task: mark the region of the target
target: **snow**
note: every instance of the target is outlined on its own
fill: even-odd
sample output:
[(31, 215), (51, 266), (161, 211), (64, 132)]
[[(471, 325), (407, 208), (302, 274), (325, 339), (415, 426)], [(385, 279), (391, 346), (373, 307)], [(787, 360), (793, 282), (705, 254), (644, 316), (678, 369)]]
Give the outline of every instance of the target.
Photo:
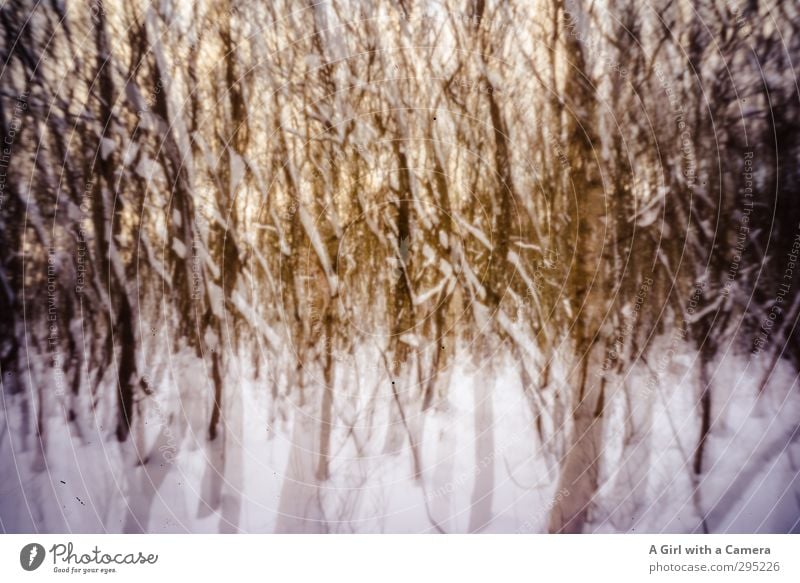
[(457, 213), (454, 213), (454, 216), (461, 227), (465, 228), (473, 236), (485, 247), (489, 250), (493, 250), (493, 246), (486, 235), (479, 229), (471, 224)]
[(113, 139), (102, 137), (100, 141), (100, 151), (101, 159), (105, 160), (115, 151), (117, 144)]
[[(120, 445), (113, 439), (107, 405), (102, 400), (80, 438), (63, 420), (63, 406), (49, 411), (46, 465), (35, 442), (21, 443), (16, 436), (24, 395), (3, 398), (4, 417), (12, 424), (0, 445), (0, 461), (13, 470), (0, 476), (3, 524), (6, 531), (42, 530), (71, 531), (213, 532), (234, 522), (241, 532), (267, 532), (294, 524), (278, 513), (282, 490), (304, 498), (285, 480), (293, 436), (291, 417), (277, 424), (270, 421), (269, 408), (276, 406), (247, 366), (239, 366), (244, 376), (228, 384), (241, 402), (241, 418), (228, 418), (225, 425), (239, 432), (241, 487), (229, 492), (225, 485), (219, 507), (204, 503), (203, 477), (216, 445), (204, 445), (209, 402), (196, 399), (198, 387), (208, 387), (208, 370), (187, 350), (163, 359), (152, 381), (158, 391), (145, 399), (144, 436), (137, 453), (130, 441)], [(797, 397), (797, 376), (781, 364), (761, 397), (752, 389), (765, 371), (759, 363), (749, 366), (737, 355), (718, 362), (714, 428), (708, 442), (704, 472), (699, 477), (702, 496), (695, 501), (691, 464), (696, 430), (691, 350), (674, 346), (675, 358), (659, 369), (657, 383), (649, 390), (650, 368), (635, 365), (626, 379), (615, 378), (645, 397), (630, 418), (638, 427), (630, 441), (622, 392), (610, 398), (600, 489), (588, 528), (592, 532), (689, 532), (697, 529), (701, 510), (713, 532), (782, 532), (797, 528), (800, 449), (800, 401)], [(501, 350), (491, 359), (475, 362), (463, 354), (443, 372), (449, 388), (424, 417), (410, 409), (406, 418), (421, 434), (422, 480), (415, 479), (408, 439), (395, 456), (382, 454), (369, 432), (387, 422), (393, 403), (392, 391), (377, 390), (373, 426), (360, 419), (353, 427), (364, 434), (359, 455), (347, 427), (338, 422), (333, 433), (332, 479), (323, 485), (307, 474), (307, 497), (319, 493), (326, 532), (463, 532), (468, 526), (475, 473), (487, 470), (474, 459), (474, 394), (478, 383), (487, 383), (494, 405), (495, 453), (490, 461), (495, 472), (491, 520), (483, 532), (543, 532), (556, 490), (557, 460), (549, 451), (552, 434), (541, 444), (533, 428), (533, 415), (513, 358)], [(342, 388), (334, 393), (341, 411), (352, 410), (358, 420), (365, 395), (343, 390), (354, 382), (387, 386), (388, 379), (376, 372), (370, 350), (335, 361)], [(400, 340), (424, 350), (421, 338), (408, 334)], [(262, 323), (261, 327), (273, 346), (280, 346), (278, 336)], [(231, 519), (230, 495), (241, 501)], [(349, 410), (350, 395), (357, 396), (362, 405)], [(500, 319), (513, 335), (513, 323)], [(308, 415), (294, 407), (294, 417)], [(226, 462), (236, 457), (228, 450)]]
[(301, 222), (321, 264), (323, 270), (327, 278), (332, 295), (337, 294), (338, 283), (337, 276), (333, 271), (331, 261), (325, 248), (320, 234), (313, 219), (305, 208), (301, 205), (298, 212)]
[(445, 286), (448, 282), (448, 278), (443, 278), (437, 285), (430, 289), (421, 293), (416, 294), (414, 297), (414, 305), (419, 305), (423, 304), (432, 298), (438, 296), (441, 291)]

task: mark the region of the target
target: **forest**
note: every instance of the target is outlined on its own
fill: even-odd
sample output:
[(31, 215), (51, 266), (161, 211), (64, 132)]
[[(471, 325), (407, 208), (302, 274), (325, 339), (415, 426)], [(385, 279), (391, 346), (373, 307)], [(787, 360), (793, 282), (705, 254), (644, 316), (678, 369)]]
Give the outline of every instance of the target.
[(800, 4), (773, 0), (201, 0), (5, 0), (0, 8), (0, 532), (555, 533), (638, 532), (800, 532), (800, 96), (794, 64), (800, 56)]

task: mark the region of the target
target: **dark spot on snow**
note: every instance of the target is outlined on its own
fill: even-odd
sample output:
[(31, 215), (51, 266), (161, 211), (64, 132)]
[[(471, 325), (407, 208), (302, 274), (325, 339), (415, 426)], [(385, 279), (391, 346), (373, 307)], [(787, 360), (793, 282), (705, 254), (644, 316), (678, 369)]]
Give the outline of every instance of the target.
[(81, 505), (85, 506), (85, 504), (80, 498), (76, 496), (76, 501), (77, 499), (79, 503), (80, 502)]
[(65, 484), (67, 483), (63, 480), (61, 480), (59, 481), (63, 484)]

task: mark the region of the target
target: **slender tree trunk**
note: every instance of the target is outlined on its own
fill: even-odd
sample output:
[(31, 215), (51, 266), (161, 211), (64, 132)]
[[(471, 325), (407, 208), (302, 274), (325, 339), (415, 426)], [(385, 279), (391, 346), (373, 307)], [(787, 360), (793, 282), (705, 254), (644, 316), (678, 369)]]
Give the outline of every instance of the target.
[[(159, 490), (172, 469), (177, 452), (175, 437), (172, 432), (178, 429), (165, 422), (150, 451), (141, 461), (140, 465), (128, 471), (135, 473), (128, 480), (129, 491), (126, 497), (126, 509), (125, 521), (122, 528), (124, 533), (149, 533), (149, 525), (155, 499), (159, 496)], [(174, 513), (183, 514), (176, 506), (183, 506), (183, 502), (179, 501), (169, 509)]]
[(550, 533), (581, 533), (587, 521), (591, 503), (597, 491), (602, 445), (604, 394), (604, 380), (591, 380), (587, 378), (590, 365), (588, 354), (580, 367), (576, 367), (575, 375), (580, 377), (574, 386), (579, 387), (578, 401), (572, 412), (572, 429), (567, 451), (561, 462), (561, 474), (556, 491), (566, 493), (558, 498), (551, 512), (548, 529)]
[[(603, 415), (605, 404), (605, 375), (589, 375), (591, 371), (602, 370), (602, 343), (598, 342), (608, 303), (603, 255), (607, 236), (607, 222), (606, 195), (595, 160), (596, 151), (599, 141), (596, 134), (595, 95), (582, 41), (572, 34), (565, 34), (563, 39), (570, 65), (566, 73), (564, 92), (574, 112), (565, 122), (566, 131), (564, 148), (569, 156), (562, 174), (569, 179), (570, 186), (564, 193), (572, 219), (573, 230), (570, 234), (576, 241), (568, 282), (569, 295), (573, 306), (574, 320), (571, 327), (575, 353), (581, 361), (573, 368), (566, 383), (571, 390), (570, 401), (572, 424), (567, 451), (561, 462), (561, 474), (557, 491), (566, 493), (557, 499), (550, 517), (549, 532), (577, 533), (582, 531), (588, 519), (589, 508), (598, 488), (599, 466), (602, 449)], [(588, 17), (590, 10), (577, 1), (574, 14), (579, 22)], [(557, 15), (565, 13), (562, 0), (553, 0)]]
[[(494, 417), (492, 398), (493, 387), (488, 377), (476, 383), (474, 394), (475, 455), (476, 461), (473, 491), (471, 499), (471, 510), (468, 530), (473, 533), (478, 532), (485, 528), (492, 521), (492, 511), (493, 491), (495, 484), (494, 466), (495, 462)], [(491, 376), (486, 370), (482, 375)]]
[[(319, 407), (304, 406), (302, 402), (295, 407), (290, 451), (279, 501), (278, 516), (275, 529), (275, 533), (324, 533), (328, 530), (321, 503), (320, 481), (317, 476), (320, 440)], [(299, 384), (303, 384), (301, 371)]]
[(334, 376), (332, 350), (333, 319), (329, 313), (325, 319), (326, 340), (324, 357), (324, 378), (325, 384), (323, 388), (320, 425), (320, 443), (319, 448), (320, 454), (317, 469), (317, 477), (321, 482), (329, 479), (330, 447), (333, 420)]
[(242, 503), (242, 494), (244, 490), (244, 460), (243, 449), (244, 427), (244, 409), (242, 388), (233, 383), (229, 383), (225, 386), (227, 407), (223, 425), (225, 436), (224, 446), (225, 466), (224, 484), (222, 489), (219, 530), (222, 533), (237, 533), (240, 529), (240, 523)]
[(456, 451), (457, 446), (453, 432), (444, 429), (440, 432), (437, 448), (435, 468), (433, 474), (431, 488), (428, 493), (432, 516), (443, 529), (449, 532), (455, 531), (455, 526), (453, 518), (453, 505), (454, 493), (459, 485), (454, 482), (455, 478), (454, 470)]
[[(619, 519), (614, 523), (624, 531), (635, 526), (642, 513), (641, 509), (647, 505), (648, 490), (652, 469), (651, 465), (653, 448), (652, 433), (655, 391), (649, 390), (644, 392), (633, 391), (626, 421), (628, 435), (625, 444), (622, 463), (615, 490), (623, 499), (617, 507), (613, 518)], [(622, 390), (630, 390), (627, 384)]]

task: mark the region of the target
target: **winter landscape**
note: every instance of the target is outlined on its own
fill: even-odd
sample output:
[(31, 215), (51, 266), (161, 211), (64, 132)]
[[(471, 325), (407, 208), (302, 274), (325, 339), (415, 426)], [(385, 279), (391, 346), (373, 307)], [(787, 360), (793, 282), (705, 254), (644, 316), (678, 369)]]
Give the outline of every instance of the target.
[(800, 5), (756, 0), (308, 0), (93, 0), (86, 2), (15, 0), (0, 9), (0, 533), (800, 533), (800, 101), (795, 68), (800, 53)]

